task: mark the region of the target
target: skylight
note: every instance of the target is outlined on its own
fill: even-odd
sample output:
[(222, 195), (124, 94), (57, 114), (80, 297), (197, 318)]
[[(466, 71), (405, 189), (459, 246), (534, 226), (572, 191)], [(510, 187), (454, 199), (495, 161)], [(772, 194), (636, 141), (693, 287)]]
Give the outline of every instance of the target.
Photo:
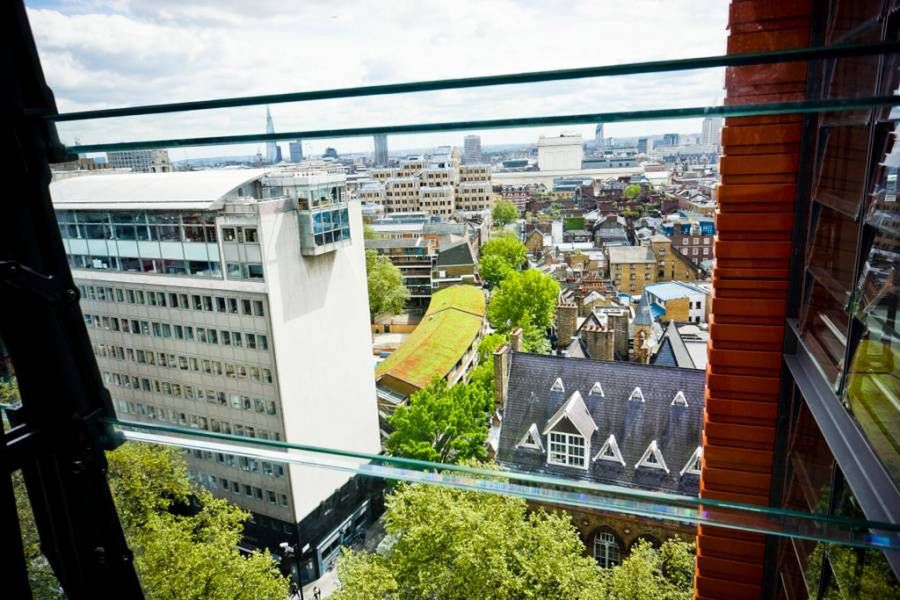
[(678, 406), (687, 407), (689, 406), (685, 396), (684, 395), (683, 391), (679, 390), (671, 402), (671, 406)]
[(557, 378), (551, 387), (551, 391), (560, 392), (564, 392), (565, 388), (561, 378)]
[(603, 389), (599, 381), (595, 382), (589, 392), (589, 396), (597, 395), (601, 397), (605, 397)]
[(628, 399), (630, 401), (636, 401), (645, 402), (643, 394), (640, 387), (635, 387)]

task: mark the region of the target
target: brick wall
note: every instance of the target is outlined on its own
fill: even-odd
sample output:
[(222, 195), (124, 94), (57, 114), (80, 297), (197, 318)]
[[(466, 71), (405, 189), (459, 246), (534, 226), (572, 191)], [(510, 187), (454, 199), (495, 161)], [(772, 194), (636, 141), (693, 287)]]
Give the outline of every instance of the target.
[[(800, 115), (728, 118), (722, 133), (723, 157), (720, 164), (723, 185), (719, 188), (713, 283), (701, 491), (701, 497), (764, 505), (769, 501), (789, 268), (802, 124)], [(765, 549), (765, 536), (701, 525), (698, 535), (695, 599), (761, 599)], [(807, 47), (810, 40), (811, 0), (733, 0), (730, 7), (728, 53), (736, 53)], [(728, 68), (726, 72), (726, 105), (804, 100), (806, 71), (805, 62)]]

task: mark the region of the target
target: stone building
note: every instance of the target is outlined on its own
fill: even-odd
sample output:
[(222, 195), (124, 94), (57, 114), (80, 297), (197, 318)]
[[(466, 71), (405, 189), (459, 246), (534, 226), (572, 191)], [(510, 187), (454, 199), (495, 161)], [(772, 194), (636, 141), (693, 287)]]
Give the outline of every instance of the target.
[[(495, 383), (502, 417), (497, 444), (497, 461), (508, 470), (566, 479), (696, 496), (699, 486), (705, 379), (702, 371), (521, 353), (504, 346), (495, 353)], [(582, 508), (557, 507), (569, 513), (588, 551), (604, 567), (619, 563), (637, 539), (646, 539), (655, 545), (675, 535), (693, 539), (696, 528), (673, 520), (661, 521)]]

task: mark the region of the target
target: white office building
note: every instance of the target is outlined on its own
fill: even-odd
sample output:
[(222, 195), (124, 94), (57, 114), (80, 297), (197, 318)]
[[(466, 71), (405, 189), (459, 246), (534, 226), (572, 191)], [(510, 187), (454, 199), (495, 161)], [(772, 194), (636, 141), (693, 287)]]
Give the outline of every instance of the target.
[(583, 148), (583, 140), (580, 134), (565, 133), (555, 137), (540, 136), (538, 143), (538, 166), (541, 171), (581, 170), (584, 153)]
[[(92, 175), (52, 182), (51, 192), (70, 265), (82, 294), (81, 305), (102, 374), (119, 417), (257, 438), (375, 453), (380, 449), (371, 356), (362, 226), (359, 203), (347, 200), (344, 175), (281, 170), (227, 169), (177, 173)], [(282, 540), (305, 550), (298, 563), (306, 578), (318, 574), (332, 563), (346, 537), (368, 524), (368, 483), (342, 472), (196, 450), (188, 457), (191, 474), (215, 493), (254, 513), (247, 530), (248, 542), (276, 548)]]

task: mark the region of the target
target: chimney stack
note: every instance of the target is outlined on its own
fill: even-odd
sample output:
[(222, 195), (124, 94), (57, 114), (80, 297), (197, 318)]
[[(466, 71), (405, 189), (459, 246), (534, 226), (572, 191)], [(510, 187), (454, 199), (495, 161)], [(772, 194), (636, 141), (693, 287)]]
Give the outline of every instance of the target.
[(509, 372), (510, 362), (510, 346), (505, 344), (493, 352), (494, 380), (494, 394), (495, 408), (505, 409), (505, 405), (508, 391)]
[(598, 360), (610, 361), (614, 360), (615, 338), (615, 334), (614, 330), (604, 328), (594, 325), (585, 325), (581, 331), (582, 340), (591, 359)]
[(576, 304), (568, 302), (560, 302), (557, 306), (556, 316), (557, 326), (557, 349), (561, 350), (567, 347), (571, 342), (576, 330), (577, 324), (577, 313), (578, 309)]
[(509, 337), (509, 343), (510, 349), (514, 352), (524, 352), (523, 339), (523, 332), (521, 328), (517, 327), (510, 332)]

